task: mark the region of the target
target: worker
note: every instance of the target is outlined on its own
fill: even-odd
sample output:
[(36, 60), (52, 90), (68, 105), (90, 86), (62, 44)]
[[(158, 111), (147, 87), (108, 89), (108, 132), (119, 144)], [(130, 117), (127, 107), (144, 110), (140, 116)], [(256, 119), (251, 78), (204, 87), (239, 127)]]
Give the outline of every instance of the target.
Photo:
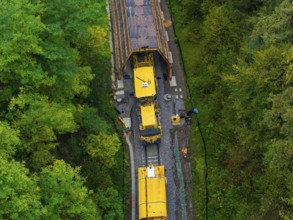
[(183, 154), (184, 158), (188, 157), (187, 156), (188, 151), (187, 147), (183, 147), (181, 150)]

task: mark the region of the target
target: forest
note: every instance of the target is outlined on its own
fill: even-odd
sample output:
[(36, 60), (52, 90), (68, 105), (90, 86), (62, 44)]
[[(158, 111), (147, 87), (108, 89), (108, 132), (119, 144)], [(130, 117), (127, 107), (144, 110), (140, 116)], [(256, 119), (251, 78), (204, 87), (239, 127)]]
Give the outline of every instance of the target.
[[(65, 0), (1, 0), (0, 11), (0, 219), (123, 219), (127, 216), (129, 180), (127, 157), (120, 128), (111, 100), (111, 50), (109, 44), (109, 22), (106, 9), (108, 0)], [(292, 219), (293, 213), (293, 13), (293, 2), (289, 0), (166, 0), (172, 13), (177, 43), (181, 50), (182, 65), (185, 69), (187, 86), (192, 100), (186, 99), (186, 107), (198, 107), (202, 132), (206, 145), (205, 151), (197, 123), (193, 123), (190, 134), (190, 158), (192, 164), (194, 219)], [(205, 152), (208, 166), (205, 166)], [(205, 180), (205, 171), (209, 174)]]
[(109, 22), (106, 9), (108, 1), (85, 0), (81, 1), (71, 0), (62, 1), (56, 0), (1, 0), (0, 9), (0, 187), (0, 219), (123, 219), (126, 214), (127, 206), (128, 173), (127, 154), (125, 154), (120, 129), (116, 124), (116, 113), (111, 103), (111, 53), (109, 45)]
[[(201, 125), (203, 136), (206, 143), (207, 165), (208, 176), (207, 180), (208, 196), (206, 196), (204, 150), (203, 144), (196, 122), (191, 128), (191, 153), (193, 185), (193, 199), (196, 219), (292, 219), (293, 213), (293, 65), (293, 2), (288, 0), (169, 0), (168, 4), (173, 16), (173, 24), (176, 32), (177, 42), (181, 49), (191, 98), (199, 111), (198, 119)], [(189, 107), (192, 102), (187, 99), (186, 103)]]

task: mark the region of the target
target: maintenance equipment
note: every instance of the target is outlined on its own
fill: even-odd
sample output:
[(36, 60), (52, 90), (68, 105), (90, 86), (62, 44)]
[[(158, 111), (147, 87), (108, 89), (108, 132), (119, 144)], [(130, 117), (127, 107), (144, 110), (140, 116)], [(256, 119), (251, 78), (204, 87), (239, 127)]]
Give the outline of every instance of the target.
[(171, 119), (172, 125), (180, 125), (181, 118), (180, 117), (177, 113), (176, 115), (171, 116)]
[(148, 103), (143, 105), (139, 105), (137, 113), (139, 118), (139, 123), (140, 123), (139, 127), (140, 135), (140, 139), (143, 145), (151, 144), (156, 143), (160, 143), (161, 138), (162, 134), (162, 131), (160, 123), (160, 118), (159, 109), (157, 103), (157, 102), (153, 103)]
[(139, 220), (147, 220), (145, 219), (154, 220), (168, 220), (167, 211), (166, 182), (164, 166), (154, 166), (150, 164), (149, 166), (145, 167), (138, 167), (138, 198), (139, 216)]
[(140, 103), (151, 102), (153, 102), (156, 98), (157, 83), (156, 81), (154, 67), (153, 56), (152, 52), (147, 54), (143, 53), (142, 54), (138, 54), (133, 56), (133, 60), (134, 70), (133, 68), (134, 76), (134, 81), (135, 95), (137, 99), (138, 99)]
[(137, 113), (139, 118), (140, 124), (140, 139), (143, 145), (151, 144), (155, 143), (159, 143), (162, 135), (162, 131), (160, 123), (160, 112), (159, 107), (156, 100), (157, 85), (154, 68), (153, 53), (139, 53), (133, 56), (133, 65), (134, 67), (133, 72), (134, 82), (135, 96), (139, 102), (137, 109)]

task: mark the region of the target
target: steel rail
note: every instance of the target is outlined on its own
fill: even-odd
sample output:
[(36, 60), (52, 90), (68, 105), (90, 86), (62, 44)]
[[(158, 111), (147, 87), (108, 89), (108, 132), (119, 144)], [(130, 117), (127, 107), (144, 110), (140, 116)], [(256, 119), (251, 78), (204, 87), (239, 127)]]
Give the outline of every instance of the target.
[[(112, 0), (111, 2), (110, 0), (111, 9), (112, 13), (111, 11), (112, 24), (114, 33), (114, 42), (115, 58), (115, 71), (118, 72), (119, 72), (119, 68), (120, 58), (118, 52), (119, 48), (119, 44), (117, 38), (117, 37), (119, 33), (117, 25), (116, 13), (115, 2), (117, 0)], [(118, 76), (119, 78), (119, 75)]]
[[(125, 38), (127, 36), (126, 33), (125, 15), (124, 4), (122, 3), (126, 1), (120, 1), (120, 6), (121, 10), (120, 11), (121, 15), (122, 27), (123, 31), (123, 35), (124, 51), (125, 49), (124, 54), (128, 54), (127, 47), (127, 42)], [(122, 60), (124, 60), (124, 56), (122, 56)], [(126, 58), (126, 55), (125, 56)]]
[[(119, 34), (117, 35), (119, 43), (118, 47), (119, 49), (118, 48), (119, 54), (119, 65), (118, 67), (119, 71), (118, 75), (119, 77), (117, 78), (121, 79), (121, 73), (120, 75), (121, 67), (121, 61), (122, 53), (121, 49), (122, 47), (121, 43), (122, 45), (121, 40), (121, 34), (120, 25), (118, 21), (118, 18), (116, 18), (116, 22), (118, 23), (117, 28), (118, 26), (118, 32)], [(116, 9), (115, 14), (118, 10), (119, 12), (118, 8), (118, 4), (116, 0), (113, 2), (115, 2), (115, 6), (117, 10)]]
[(127, 47), (125, 48), (127, 52), (125, 53), (128, 54), (129, 54), (131, 50), (129, 31), (129, 29), (128, 24), (129, 26), (128, 20), (127, 9), (126, 5), (126, 1), (122, 1), (122, 2), (124, 9), (125, 19), (126, 23), (125, 27), (126, 33), (125, 35), (127, 39)]
[(163, 49), (162, 46), (161, 37), (159, 31), (158, 25), (156, 11), (155, 12), (156, 8), (155, 10), (155, 4), (153, 0), (149, 0), (151, 1), (152, 11), (154, 21), (155, 25), (155, 27), (157, 38), (158, 47), (161, 51)]
[(162, 17), (162, 12), (159, 7), (159, 3), (158, 0), (155, 4), (155, 9), (157, 12), (159, 20), (162, 33), (163, 38), (164, 48), (163, 48), (165, 51), (166, 56), (169, 60), (169, 48), (166, 37), (166, 32)]

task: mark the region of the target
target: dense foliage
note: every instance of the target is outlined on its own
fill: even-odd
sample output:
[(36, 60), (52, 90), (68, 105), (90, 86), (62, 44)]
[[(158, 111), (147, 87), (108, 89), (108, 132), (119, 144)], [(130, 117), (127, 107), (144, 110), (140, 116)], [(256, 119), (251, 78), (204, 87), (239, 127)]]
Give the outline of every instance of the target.
[(108, 18), (106, 10), (106, 1), (86, 0), (68, 0), (64, 1), (54, 0), (1, 0), (0, 13), (0, 186), (0, 218), (7, 219), (122, 219), (125, 175), (124, 157), (122, 147), (113, 122), (115, 113), (110, 103), (111, 90), (110, 69), (110, 49), (108, 43)]
[[(270, 0), (262, 1), (242, 0), (238, 1), (224, 0), (170, 0), (174, 18), (177, 36), (181, 45), (191, 93), (200, 111), (199, 117), (207, 144), (209, 203), (209, 219), (292, 219), (293, 213), (293, 89), (293, 52), (292, 48), (293, 38), (293, 3), (289, 0)], [(204, 157), (202, 143), (195, 124), (192, 130), (192, 143), (191, 148), (192, 154), (194, 193), (193, 197), (197, 220), (205, 218)]]

